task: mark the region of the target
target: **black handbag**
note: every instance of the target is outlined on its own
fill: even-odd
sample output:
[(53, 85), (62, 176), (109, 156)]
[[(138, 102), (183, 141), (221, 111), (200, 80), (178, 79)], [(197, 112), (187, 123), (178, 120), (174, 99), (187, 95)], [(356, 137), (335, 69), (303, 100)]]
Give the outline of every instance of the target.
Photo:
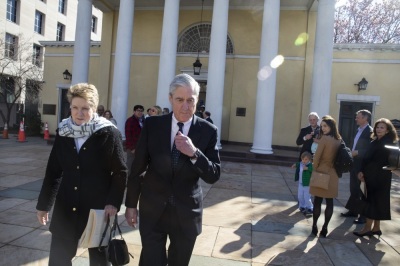
[[(124, 265), (129, 263), (130, 257), (134, 258), (132, 254), (129, 253), (127, 245), (125, 241), (122, 236), (122, 233), (117, 220), (117, 215), (115, 215), (114, 223), (110, 231), (110, 236), (108, 245), (106, 249), (108, 261), (114, 266)], [(105, 251), (101, 246), (103, 240), (107, 232), (110, 220), (108, 216), (107, 224), (102, 236), (99, 246), (99, 251)], [(120, 239), (115, 238), (117, 228), (120, 235)]]

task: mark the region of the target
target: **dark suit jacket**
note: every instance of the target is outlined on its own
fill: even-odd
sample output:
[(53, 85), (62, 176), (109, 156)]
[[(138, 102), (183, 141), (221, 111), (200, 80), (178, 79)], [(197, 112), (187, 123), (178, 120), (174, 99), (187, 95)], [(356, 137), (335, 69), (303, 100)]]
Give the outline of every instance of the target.
[[(148, 117), (142, 131), (137, 146), (131, 174), (128, 179), (126, 199), (126, 207), (136, 208), (140, 197), (139, 210), (140, 221), (139, 225), (142, 236), (152, 230), (167, 206), (168, 199), (171, 195), (175, 197), (177, 213), (181, 228), (186, 235), (194, 237), (201, 233), (202, 217), (202, 208), (203, 194), (199, 181), (200, 177), (206, 182), (211, 184), (216, 182), (220, 176), (220, 160), (217, 145), (217, 127), (194, 115), (188, 135), (201, 154), (194, 165), (188, 156), (181, 153), (178, 164), (178, 170), (173, 174), (171, 163), (171, 133), (172, 113), (167, 115)], [(138, 177), (146, 170), (144, 178)]]
[(213, 120), (209, 117), (208, 116), (205, 120), (213, 124)]
[[(305, 151), (307, 151), (311, 153), (311, 147), (313, 142), (313, 138), (312, 138), (308, 140), (304, 141), (303, 137), (312, 132), (312, 127), (310, 126), (308, 126), (301, 129), (297, 139), (296, 142), (297, 145), (302, 145), (299, 157)], [(320, 133), (320, 126), (317, 126), (315, 133)], [(316, 134), (313, 135), (316, 137)]]
[[(352, 170), (356, 175), (360, 171), (361, 165), (364, 157), (369, 147), (371, 140), (371, 135), (373, 131), (372, 127), (368, 125), (363, 131), (360, 136), (354, 149), (358, 151), (358, 155), (353, 158), (353, 163)], [(354, 141), (354, 139), (350, 147), (352, 149)]]

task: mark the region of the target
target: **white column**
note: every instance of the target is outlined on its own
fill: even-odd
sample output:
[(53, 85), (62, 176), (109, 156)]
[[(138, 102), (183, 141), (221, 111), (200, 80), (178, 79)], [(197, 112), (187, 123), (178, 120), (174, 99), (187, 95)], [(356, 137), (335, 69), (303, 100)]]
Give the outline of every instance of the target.
[(161, 44), (160, 57), (158, 78), (157, 93), (156, 104), (162, 108), (167, 107), (171, 110), (171, 106), (169, 102), (168, 96), (169, 90), (169, 85), (173, 79), (176, 74), (176, 57), (178, 33), (179, 11), (179, 6), (180, 0), (169, 0), (165, 2), (163, 22), (163, 26), (161, 40)]
[(78, 0), (78, 11), (76, 19), (75, 37), (74, 52), (74, 59), (72, 67), (72, 84), (84, 82), (88, 82), (89, 72), (89, 63), (90, 41), (90, 36), (92, 24), (92, 0)]
[[(130, 66), (131, 58), (132, 39), (134, 15), (134, 0), (121, 0), (120, 2), (118, 22), (114, 69), (113, 77), (112, 90), (111, 108), (113, 115), (116, 119), (118, 128), (121, 132), (124, 139), (125, 139), (125, 123), (127, 116), (127, 112), (129, 97)], [(131, 114), (133, 110), (129, 110)]]
[(314, 58), (312, 82), (310, 112), (317, 112), (321, 117), (329, 113), (331, 85), (332, 69), (333, 47), (334, 14), (335, 12), (335, 1), (327, 0), (319, 0), (318, 4), (316, 28), (316, 36), (314, 52)]
[(264, 154), (272, 154), (272, 140), (274, 116), (275, 93), (276, 87), (276, 69), (270, 67), (270, 63), (278, 54), (279, 25), (280, 7), (280, 0), (264, 0), (264, 7), (260, 53), (259, 71), (266, 68), (270, 74), (269, 76), (265, 76), (259, 75), (258, 82), (256, 103), (255, 122), (253, 144), (250, 152)]
[(226, 54), (227, 32), (228, 22), (229, 0), (219, 0), (214, 2), (210, 46), (207, 87), (206, 98), (206, 110), (211, 112), (214, 125), (218, 127), (218, 140), (217, 144), (219, 148), (221, 148), (220, 139), (223, 108), (224, 82), (225, 76)]

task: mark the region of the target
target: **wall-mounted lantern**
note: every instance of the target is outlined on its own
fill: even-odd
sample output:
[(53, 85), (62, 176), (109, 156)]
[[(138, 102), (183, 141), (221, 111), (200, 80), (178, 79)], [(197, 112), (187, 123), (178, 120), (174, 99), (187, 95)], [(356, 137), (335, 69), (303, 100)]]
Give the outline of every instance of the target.
[(368, 81), (364, 78), (362, 78), (362, 80), (356, 84), (353, 85), (359, 86), (358, 87), (358, 91), (362, 90), (366, 90), (368, 83)]

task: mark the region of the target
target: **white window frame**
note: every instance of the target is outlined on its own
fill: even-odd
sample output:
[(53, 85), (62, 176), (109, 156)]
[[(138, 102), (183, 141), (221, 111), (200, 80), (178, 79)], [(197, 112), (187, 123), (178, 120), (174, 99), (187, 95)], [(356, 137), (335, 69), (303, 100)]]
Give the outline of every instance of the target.
[(41, 12), (37, 10), (36, 9), (35, 14), (34, 31), (39, 34), (44, 35), (44, 29), (45, 15)]

